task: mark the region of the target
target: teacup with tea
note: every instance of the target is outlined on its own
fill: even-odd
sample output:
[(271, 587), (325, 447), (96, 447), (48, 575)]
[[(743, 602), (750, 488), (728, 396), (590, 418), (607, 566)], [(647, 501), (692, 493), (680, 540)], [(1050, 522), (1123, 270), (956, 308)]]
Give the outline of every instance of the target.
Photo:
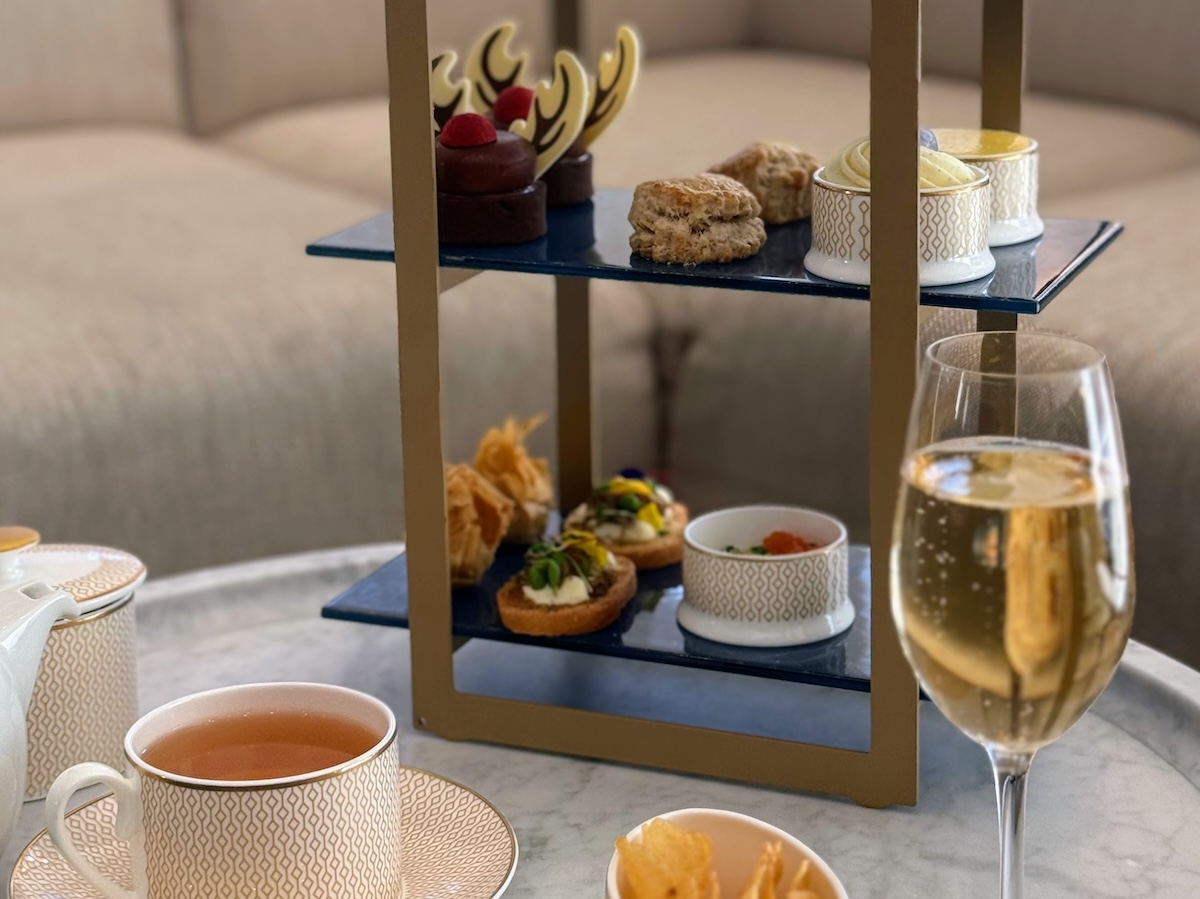
[[(275, 683), (230, 687), (186, 697), (147, 714), (133, 725), (125, 738), (126, 774), (96, 762), (77, 765), (58, 776), (46, 800), (47, 830), (65, 859), (107, 899), (156, 899), (175, 896), (253, 896), (263, 899), (397, 899), (401, 895), (399, 763), (394, 716), (384, 703), (350, 689), (321, 684)], [(119, 803), (117, 836), (131, 841), (134, 883), (119, 885), (108, 881), (75, 849), (64, 821), (74, 792), (97, 783), (111, 787)]]

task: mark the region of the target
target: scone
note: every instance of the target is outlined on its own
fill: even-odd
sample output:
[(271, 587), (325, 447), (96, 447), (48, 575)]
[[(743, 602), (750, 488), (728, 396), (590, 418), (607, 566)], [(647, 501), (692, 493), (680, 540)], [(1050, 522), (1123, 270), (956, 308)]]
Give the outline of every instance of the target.
[(821, 164), (817, 158), (784, 143), (759, 141), (752, 144), (709, 171), (731, 177), (747, 187), (762, 206), (761, 218), (767, 223), (781, 224), (812, 216), (812, 176)]
[(497, 594), (497, 607), (502, 623), (515, 633), (539, 636), (555, 636), (589, 633), (613, 623), (636, 593), (636, 571), (632, 562), (607, 551), (590, 532), (568, 531), (557, 538), (536, 544), (527, 553), (523, 570), (507, 582)]
[(572, 511), (564, 523), (564, 527), (592, 532), (607, 549), (632, 561), (639, 570), (656, 569), (681, 562), (683, 553), (683, 532), (688, 520), (687, 506), (677, 502), (667, 488), (643, 476), (619, 476), (597, 486), (589, 500)]
[(719, 174), (706, 173), (686, 178), (645, 182), (637, 186), (628, 218), (635, 230), (630, 238), (631, 248), (645, 258), (662, 263), (692, 264), (734, 261), (754, 255), (766, 243), (766, 233), (760, 217), (761, 205), (751, 192), (736, 180)]

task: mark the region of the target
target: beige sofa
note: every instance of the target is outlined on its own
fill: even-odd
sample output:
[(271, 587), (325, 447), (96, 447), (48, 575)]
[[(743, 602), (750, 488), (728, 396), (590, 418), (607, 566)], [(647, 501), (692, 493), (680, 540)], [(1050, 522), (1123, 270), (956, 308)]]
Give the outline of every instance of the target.
[[(0, 422), (0, 519), (30, 522), (52, 539), (104, 541), (139, 551), (159, 573), (258, 555), (396, 537), (403, 533), (392, 274), (390, 266), (304, 257), (304, 243), (389, 207), (382, 0), (10, 0), (0, 5), (0, 290), (5, 404)], [(1125, 424), (1137, 518), (1142, 605), (1136, 630), (1143, 639), (1198, 664), (1200, 521), (1188, 499), (1200, 486), (1200, 359), (1191, 329), (1200, 190), (1200, 20), (1190, 0), (1045, 0), (1034, 10), (1026, 130), (1042, 141), (1044, 213), (1124, 219), (1129, 232), (1034, 324), (1075, 331), (1111, 354)], [(867, 305), (845, 301), (598, 283), (593, 290), (604, 465), (663, 469), (695, 507), (777, 498), (827, 508), (843, 516), (861, 540), (866, 526)], [(650, 57), (634, 104), (597, 147), (598, 181), (608, 186), (701, 169), (751, 139), (774, 136), (824, 154), (867, 129), (867, 0), (713, 0), (657, 3), (587, 2), (588, 56), (627, 18), (641, 27)], [(547, 279), (485, 274), (443, 297), (448, 452), (465, 458), (486, 423), (552, 407), (552, 303)], [(932, 125), (977, 122), (978, 2), (927, 0), (923, 118)], [(434, 45), (462, 47), (503, 8), (522, 21), (525, 43), (543, 61), (549, 54), (548, 0), (429, 2)], [(944, 313), (927, 321), (925, 335), (970, 327), (970, 317)]]

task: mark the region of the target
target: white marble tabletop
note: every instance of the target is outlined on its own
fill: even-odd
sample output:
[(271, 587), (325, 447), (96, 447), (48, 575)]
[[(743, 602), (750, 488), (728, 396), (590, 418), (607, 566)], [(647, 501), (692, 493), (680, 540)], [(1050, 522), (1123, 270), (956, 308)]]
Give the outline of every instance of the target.
[[(401, 630), (320, 619), (321, 604), (396, 553), (395, 545), (272, 560), (149, 582), (138, 595), (141, 701), (144, 709), (204, 688), (260, 680), (314, 680), (343, 684), (377, 695), (392, 705), (401, 723), (403, 761), (472, 786), (506, 814), (518, 834), (522, 855), (509, 895), (539, 899), (600, 894), (613, 839), (644, 819), (678, 807), (705, 806), (740, 810), (776, 824), (808, 843), (832, 865), (853, 899), (959, 899), (995, 896), (998, 858), (993, 788), (984, 752), (960, 736), (928, 704), (922, 711), (921, 803), (914, 809), (869, 810), (841, 800), (483, 745), (453, 743), (412, 731), (408, 683), (408, 633)], [(1159, 897), (1163, 899), (1200, 898), (1200, 674), (1134, 644), (1116, 681), (1092, 713), (1036, 760), (1031, 781), (1027, 826), (1027, 880), (1030, 899)], [(27, 804), (20, 831), (0, 863), (4, 885), (15, 854), (41, 826), (41, 803)]]

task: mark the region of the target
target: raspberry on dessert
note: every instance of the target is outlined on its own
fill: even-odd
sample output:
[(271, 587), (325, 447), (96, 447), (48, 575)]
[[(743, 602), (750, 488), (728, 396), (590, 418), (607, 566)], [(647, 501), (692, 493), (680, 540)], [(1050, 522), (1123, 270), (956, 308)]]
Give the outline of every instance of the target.
[(473, 113), (464, 113), (452, 117), (442, 129), (439, 135), (439, 141), (444, 147), (458, 148), (475, 147), (495, 143), (497, 139), (496, 129), (484, 116)]
[(516, 120), (528, 118), (534, 95), (534, 91), (530, 87), (510, 86), (501, 91), (497, 97), (492, 110), (492, 115), (497, 122), (506, 126)]

